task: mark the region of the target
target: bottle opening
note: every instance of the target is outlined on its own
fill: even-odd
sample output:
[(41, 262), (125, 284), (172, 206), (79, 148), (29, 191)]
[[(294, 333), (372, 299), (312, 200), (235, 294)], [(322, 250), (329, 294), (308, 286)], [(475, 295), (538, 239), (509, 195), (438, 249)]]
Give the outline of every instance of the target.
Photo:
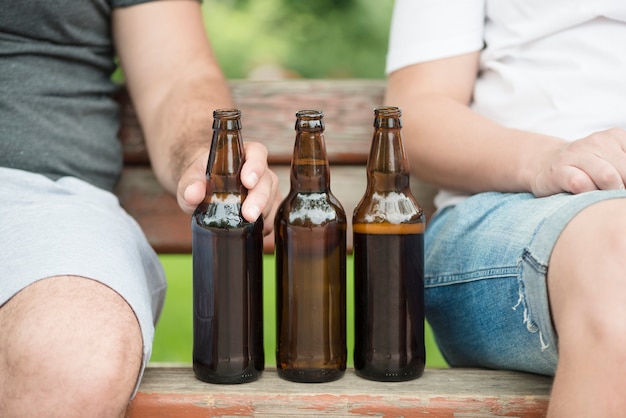
[(213, 129), (225, 129), (230, 130), (241, 129), (241, 110), (234, 108), (226, 108), (222, 109), (218, 109), (214, 110), (213, 115)]
[(226, 108), (224, 109), (218, 109), (214, 110), (213, 115), (216, 118), (226, 118), (230, 119), (234, 118), (238, 118), (241, 116), (241, 112), (239, 109), (233, 108)]
[(401, 118), (402, 112), (400, 108), (396, 106), (379, 106), (374, 109), (375, 116), (374, 121), (374, 128), (402, 128)]
[(319, 110), (301, 110), (296, 113), (296, 118), (295, 129), (298, 130), (311, 131), (324, 130), (323, 112)]
[(301, 110), (296, 113), (296, 117), (300, 119), (318, 119), (323, 117), (323, 112), (319, 110)]
[(401, 109), (399, 107), (395, 106), (379, 106), (374, 109), (375, 114), (376, 116), (387, 117), (401, 117), (402, 113)]

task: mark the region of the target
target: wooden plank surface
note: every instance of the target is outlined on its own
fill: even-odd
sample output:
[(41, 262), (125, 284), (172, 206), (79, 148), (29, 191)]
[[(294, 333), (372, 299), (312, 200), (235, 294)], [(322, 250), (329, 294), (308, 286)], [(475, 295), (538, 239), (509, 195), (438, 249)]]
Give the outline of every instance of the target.
[[(191, 237), (190, 216), (182, 212), (173, 196), (166, 192), (158, 182), (149, 167), (141, 166), (126, 166), (116, 192), (122, 205), (139, 223), (155, 250), (160, 253), (191, 253)], [(365, 166), (355, 165), (331, 165), (331, 190), (342, 204), (348, 219), (347, 245), (349, 253), (352, 248), (352, 235), (351, 220), (354, 209), (360, 200), (366, 188)], [(433, 189), (414, 187), (414, 195), (428, 216), (433, 212), (432, 195)], [(282, 196), (287, 196), (290, 187), (289, 166), (275, 165), (271, 167), (278, 174)], [(268, 237), (264, 244), (264, 252), (273, 253), (273, 237)]]
[[(329, 161), (333, 163), (350, 164), (362, 164), (366, 162), (373, 133), (373, 110), (375, 106), (383, 104), (383, 98), (386, 82), (382, 80), (306, 80), (259, 81), (235, 80), (229, 82), (236, 106), (242, 110), (242, 134), (245, 141), (257, 141), (266, 145), (269, 152), (269, 160), (271, 164), (290, 164), (295, 136), (295, 113), (303, 109), (315, 109), (324, 111), (325, 137)], [(122, 123), (119, 135), (122, 142), (126, 163), (135, 164), (148, 164), (148, 159), (139, 123), (126, 91), (121, 89), (117, 98), (121, 105), (121, 113)], [(207, 109), (207, 123), (211, 123), (211, 113), (214, 109)]]
[[(356, 205), (360, 200), (366, 185), (365, 168), (373, 131), (373, 108), (382, 103), (385, 86), (385, 80), (296, 80), (262, 81), (236, 80), (230, 82), (236, 104), (242, 109), (243, 131), (244, 140), (263, 142), (268, 148), (270, 165), (279, 177), (281, 192), (285, 197), (289, 189), (289, 167), (291, 160), (295, 135), (295, 113), (299, 110), (308, 108), (319, 109), (325, 113), (327, 151), (331, 167), (331, 189), (344, 207), (348, 220), (348, 251), (352, 250), (351, 216)], [(125, 168), (116, 191), (122, 205), (138, 222), (156, 251), (160, 253), (190, 253), (191, 246), (190, 218), (179, 209), (174, 197), (164, 191), (151, 172), (141, 129), (131, 102), (125, 90), (121, 89), (117, 97), (121, 107), (121, 125), (119, 134), (123, 147), (125, 159)], [(428, 218), (434, 211), (433, 200), (435, 189), (412, 179), (412, 190)], [(266, 237), (263, 250), (267, 253), (273, 253), (273, 237)], [(207, 110), (209, 119), (211, 110)]]
[(361, 416), (410, 417), (483, 417), (496, 416), (519, 417), (544, 417), (547, 409), (552, 379), (544, 376), (506, 371), (492, 371), (476, 369), (427, 369), (422, 377), (408, 382), (392, 383), (372, 382), (356, 376), (351, 368), (347, 370), (345, 376), (338, 381), (318, 384), (301, 384), (286, 381), (278, 377), (274, 369), (267, 369), (258, 381), (240, 385), (213, 385), (196, 380), (190, 367), (148, 367), (137, 395), (131, 405), (128, 417), (198, 417), (221, 416), (274, 417), (316, 416), (349, 417)]

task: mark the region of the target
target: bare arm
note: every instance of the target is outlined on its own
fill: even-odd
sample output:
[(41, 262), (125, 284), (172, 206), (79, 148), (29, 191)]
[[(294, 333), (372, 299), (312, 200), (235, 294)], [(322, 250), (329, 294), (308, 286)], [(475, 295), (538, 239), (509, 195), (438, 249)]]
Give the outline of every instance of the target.
[[(575, 193), (597, 189), (620, 188), (626, 178), (626, 159), (618, 149), (626, 149), (626, 133), (621, 130), (612, 130), (598, 133), (571, 143), (559, 138), (504, 127), (472, 111), (469, 107), (478, 70), (478, 52), (458, 56), (405, 67), (390, 75), (385, 103), (402, 107), (405, 144), (410, 158), (412, 171), (420, 178), (438, 187), (472, 193), (487, 191), (533, 192), (537, 197), (565, 191)], [(611, 136), (610, 142), (604, 139)]]
[[(167, 190), (176, 195), (182, 209), (190, 213), (203, 198), (205, 191), (205, 173), (212, 132), (212, 111), (217, 108), (232, 107), (233, 103), (229, 88), (214, 56), (204, 27), (199, 3), (192, 0), (165, 0), (146, 3), (114, 10), (113, 27), (116, 44), (128, 86), (144, 132), (151, 163), (157, 177)], [(246, 146), (246, 162), (242, 170), (242, 180), (250, 192), (242, 210), (247, 219), (254, 220), (262, 211), (267, 218), (279, 197), (276, 176), (267, 168), (267, 151), (263, 145), (249, 142)]]

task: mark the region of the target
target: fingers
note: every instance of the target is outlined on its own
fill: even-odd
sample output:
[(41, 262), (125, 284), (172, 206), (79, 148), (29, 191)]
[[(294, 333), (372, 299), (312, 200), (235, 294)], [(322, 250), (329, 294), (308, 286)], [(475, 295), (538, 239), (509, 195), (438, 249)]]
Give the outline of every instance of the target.
[(563, 179), (564, 184), (562, 186), (563, 190), (570, 193), (575, 194), (596, 190), (598, 190), (597, 186), (590, 176), (584, 171), (578, 168), (570, 166), (563, 167), (561, 176)]
[(266, 234), (271, 232), (275, 212), (280, 202), (280, 193), (278, 189), (278, 180), (276, 175), (268, 169), (259, 181), (254, 189), (249, 190), (248, 196), (243, 203), (242, 208), (242, 215), (249, 221), (253, 221), (263, 214), (264, 222), (264, 231)]
[(626, 131), (619, 129), (611, 129), (592, 134), (588, 137), (582, 140), (587, 141), (591, 149), (584, 162), (585, 171), (593, 181), (598, 189), (603, 190), (610, 190), (623, 188), (626, 180)]
[(248, 195), (242, 206), (242, 214), (249, 221), (254, 221), (262, 214), (264, 218), (264, 231), (267, 235), (272, 230), (274, 214), (280, 202), (281, 198), (276, 174), (270, 170), (267, 164), (267, 150), (265, 146), (259, 143), (253, 142), (244, 144), (246, 158), (246, 162), (242, 168), (241, 177), (243, 185), (249, 190)]
[(184, 171), (178, 183), (176, 196), (179, 207), (186, 213), (192, 214), (197, 206), (202, 202), (206, 194), (206, 164), (208, 160), (208, 150), (199, 154), (188, 169)]
[(553, 160), (550, 165), (539, 178), (538, 195), (547, 195), (563, 191), (576, 194), (596, 190), (612, 190), (623, 189), (626, 182), (626, 131), (619, 129), (612, 129), (604, 131), (597, 132), (579, 140), (572, 142), (565, 146)]
[(270, 199), (271, 206), (268, 207), (265, 214), (264, 213), (265, 218), (264, 231), (265, 235), (269, 234), (273, 231), (275, 216), (277, 212), (278, 208), (282, 202), (283, 198), (279, 188), (279, 181), (277, 175), (273, 172), (270, 171), (272, 179), (272, 183), (273, 187), (272, 192), (273, 198)]
[(597, 161), (590, 165), (587, 171), (588, 175), (595, 185), (595, 188), (601, 190), (612, 190), (619, 189), (624, 187), (624, 180), (622, 176), (615, 165), (601, 158), (597, 158)]
[(244, 143), (245, 163), (241, 171), (241, 179), (244, 186), (249, 190), (253, 189), (257, 184), (260, 179), (268, 169), (268, 165), (267, 161), (268, 153), (267, 149), (264, 145), (257, 142)]
[[(243, 186), (248, 189), (248, 195), (242, 205), (242, 214), (247, 221), (254, 222), (262, 215), (264, 219), (264, 234), (268, 234), (272, 231), (275, 212), (282, 199), (278, 183), (278, 178), (274, 172), (269, 169), (267, 161), (268, 152), (264, 145), (254, 142), (244, 144), (246, 160), (241, 171), (241, 179)], [(198, 155), (193, 163), (182, 175), (177, 187), (177, 201), (182, 210), (186, 213), (191, 214), (204, 198), (206, 193), (206, 165), (208, 158), (208, 151)]]
[(563, 180), (562, 186), (565, 191), (576, 194), (596, 190), (607, 190), (618, 189), (623, 186), (624, 182), (620, 174), (615, 165), (596, 154), (590, 153), (583, 153), (577, 157), (577, 160), (570, 165), (566, 165), (561, 168), (560, 176)]
[(206, 183), (202, 180), (198, 180), (189, 185), (183, 189), (182, 199), (179, 203), (182, 209), (187, 213), (192, 213), (199, 204), (201, 203), (205, 196), (206, 192)]
[(613, 154), (617, 161), (613, 161), (613, 166), (617, 169), (621, 182), (615, 188), (620, 189), (624, 189), (626, 184), (626, 130), (617, 128), (614, 128), (604, 132), (608, 135), (615, 138), (616, 148), (617, 148)]

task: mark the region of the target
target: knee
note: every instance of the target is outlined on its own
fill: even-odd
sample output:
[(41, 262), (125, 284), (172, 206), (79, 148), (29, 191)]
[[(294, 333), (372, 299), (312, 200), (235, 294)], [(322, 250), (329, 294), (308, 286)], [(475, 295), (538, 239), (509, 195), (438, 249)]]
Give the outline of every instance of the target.
[(0, 403), (0, 410), (9, 411), (5, 416), (48, 416), (51, 410), (59, 416), (123, 416), (136, 383), (142, 361), (143, 343), (139, 326), (130, 307), (113, 291), (99, 284), (80, 279), (84, 282), (72, 283), (72, 299), (63, 298), (63, 303), (58, 302), (54, 287), (65, 283), (62, 279), (53, 286), (42, 284), (39, 288), (46, 287), (46, 292), (41, 293), (38, 288), (27, 289), (6, 304), (0, 311), (0, 326), (5, 332), (0, 337), (0, 366), (5, 365), (7, 370), (0, 373)]
[(121, 352), (125, 347), (120, 346), (118, 350), (94, 357), (86, 349), (83, 353), (71, 350), (71, 357), (67, 352), (59, 352), (54, 348), (44, 351), (33, 349), (26, 349), (18, 356), (13, 355), (12, 361), (0, 378), (0, 409), (6, 412), (8, 416), (47, 416), (52, 411), (59, 416), (70, 417), (78, 416), (108, 417), (123, 416), (136, 383), (141, 363), (140, 352), (134, 360)]
[(609, 349), (614, 346), (619, 352), (625, 352), (626, 340), (626, 324), (623, 320), (626, 315), (626, 217), (622, 216), (626, 208), (626, 199), (617, 199), (599, 203), (589, 207), (576, 216), (564, 230), (557, 242), (550, 260), (548, 279), (550, 302), (559, 337), (586, 338), (597, 342)]
[(62, 384), (57, 392), (59, 399), (64, 399), (64, 404), (69, 406), (70, 411), (77, 411), (83, 416), (99, 416), (108, 417), (123, 416), (129, 402), (138, 377), (141, 361), (140, 357), (131, 362), (126, 356), (111, 351), (109, 358), (84, 358), (79, 363), (84, 367), (69, 367), (64, 370), (51, 370), (59, 374), (57, 382)]
[[(52, 411), (59, 416), (70, 417), (79, 416), (108, 417), (123, 416), (129, 402), (136, 378), (129, 380), (127, 370), (129, 365), (118, 361), (98, 361), (86, 362), (78, 358), (75, 365), (47, 363), (46, 357), (41, 357), (39, 365), (31, 365), (26, 368), (18, 368), (19, 364), (14, 368), (13, 373), (3, 376), (0, 380), (4, 380), (5, 393), (0, 393), (0, 398), (4, 399), (5, 405), (0, 405), (0, 410), (6, 411), (9, 416), (45, 416)], [(31, 372), (34, 366), (35, 373)]]

